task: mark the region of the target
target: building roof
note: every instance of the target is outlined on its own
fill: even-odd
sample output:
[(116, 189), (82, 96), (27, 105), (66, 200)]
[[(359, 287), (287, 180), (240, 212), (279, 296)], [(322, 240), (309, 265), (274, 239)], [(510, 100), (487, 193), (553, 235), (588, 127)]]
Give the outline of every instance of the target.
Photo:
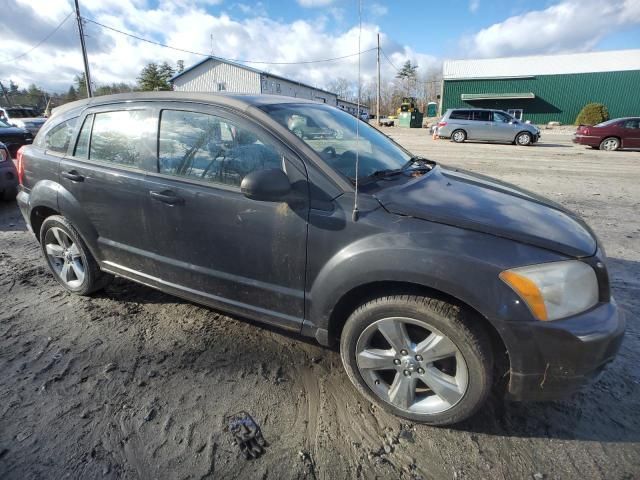
[(443, 63), (443, 77), (446, 80), (508, 78), (527, 77), (539, 75), (571, 74), (582, 73), (640, 70), (640, 49), (630, 49), (628, 50), (604, 51), (585, 53), (550, 55), (485, 59), (457, 60), (448, 60)]
[(170, 80), (172, 82), (179, 77), (211, 60), (224, 63), (238, 67), (258, 74), (267, 76), (289, 82), (322, 92), (337, 96), (336, 93), (306, 84), (302, 82), (265, 71), (254, 68), (243, 64), (219, 57), (213, 56), (209, 56), (173, 76)]

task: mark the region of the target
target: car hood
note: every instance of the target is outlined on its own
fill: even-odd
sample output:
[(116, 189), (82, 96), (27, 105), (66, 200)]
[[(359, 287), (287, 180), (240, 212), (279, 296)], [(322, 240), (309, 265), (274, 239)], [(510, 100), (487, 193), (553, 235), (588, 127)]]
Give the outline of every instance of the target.
[(0, 128), (0, 139), (4, 136), (10, 136), (23, 135), (27, 133), (28, 133), (25, 129), (17, 127), (12, 126), (10, 127), (6, 127)]
[(381, 204), (390, 212), (486, 233), (519, 241), (575, 257), (592, 256), (597, 250), (597, 240), (588, 226), (574, 214), (554, 202), (506, 183), (488, 177), (457, 170), (451, 170), (438, 166), (429, 173), (402, 185), (385, 188), (376, 195)]

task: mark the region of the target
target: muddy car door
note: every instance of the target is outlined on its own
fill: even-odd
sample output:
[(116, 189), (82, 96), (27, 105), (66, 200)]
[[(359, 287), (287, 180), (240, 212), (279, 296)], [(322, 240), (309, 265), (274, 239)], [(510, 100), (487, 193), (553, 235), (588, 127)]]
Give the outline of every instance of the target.
[(152, 274), (154, 263), (148, 254), (152, 240), (147, 234), (144, 213), (148, 195), (145, 185), (145, 174), (146, 162), (155, 161), (154, 149), (155, 133), (157, 129), (157, 116), (148, 106), (129, 104), (125, 106), (115, 106), (103, 107), (89, 111), (81, 120), (79, 134), (70, 155), (65, 156), (60, 163), (60, 183), (63, 187), (58, 196), (61, 210), (77, 227), (105, 268), (110, 269), (113, 265), (125, 267), (136, 272)]
[[(304, 164), (264, 130), (249, 120), (215, 107), (184, 106), (184, 110), (172, 105), (160, 112), (157, 174), (151, 175), (149, 196), (153, 200), (147, 216), (153, 236), (158, 239), (159, 280), (174, 285), (177, 293), (225, 309), (293, 329), (299, 329), (303, 316), (308, 208), (308, 189)], [(283, 169), (292, 185), (292, 193), (280, 201), (260, 201), (249, 199), (241, 193), (240, 184), (245, 174), (262, 169)]]

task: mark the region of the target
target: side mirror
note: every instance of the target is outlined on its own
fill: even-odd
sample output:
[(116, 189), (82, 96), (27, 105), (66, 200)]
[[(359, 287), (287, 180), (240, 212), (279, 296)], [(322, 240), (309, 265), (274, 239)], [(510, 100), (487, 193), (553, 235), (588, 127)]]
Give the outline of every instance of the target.
[(251, 172), (244, 177), (241, 183), (241, 192), (248, 198), (260, 201), (283, 201), (284, 197), (291, 191), (291, 184), (286, 174), (281, 169), (265, 169)]

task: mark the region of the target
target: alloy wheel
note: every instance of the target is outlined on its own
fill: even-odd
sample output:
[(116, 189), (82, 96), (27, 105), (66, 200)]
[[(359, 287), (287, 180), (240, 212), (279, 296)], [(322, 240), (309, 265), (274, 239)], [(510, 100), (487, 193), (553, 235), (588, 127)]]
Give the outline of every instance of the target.
[(531, 137), (527, 134), (520, 134), (517, 139), (519, 145), (529, 145), (531, 141)]
[(81, 286), (85, 278), (85, 268), (80, 250), (77, 245), (65, 231), (57, 227), (52, 227), (46, 232), (44, 240), (47, 258), (54, 271), (63, 282), (70, 288), (77, 288)]
[(465, 140), (465, 135), (462, 131), (458, 131), (454, 133), (453, 138), (455, 142), (461, 142)]
[(604, 150), (609, 151), (613, 151), (618, 149), (618, 143), (617, 139), (613, 138), (610, 138), (603, 141), (602, 146)]
[(371, 324), (361, 333), (356, 345), (356, 361), (359, 372), (369, 387), (378, 397), (400, 409), (411, 413), (424, 414), (437, 414), (450, 409), (462, 399), (468, 387), (468, 369), (460, 351), (451, 339), (436, 329), (418, 320), (402, 317), (391, 317), (379, 320)]

